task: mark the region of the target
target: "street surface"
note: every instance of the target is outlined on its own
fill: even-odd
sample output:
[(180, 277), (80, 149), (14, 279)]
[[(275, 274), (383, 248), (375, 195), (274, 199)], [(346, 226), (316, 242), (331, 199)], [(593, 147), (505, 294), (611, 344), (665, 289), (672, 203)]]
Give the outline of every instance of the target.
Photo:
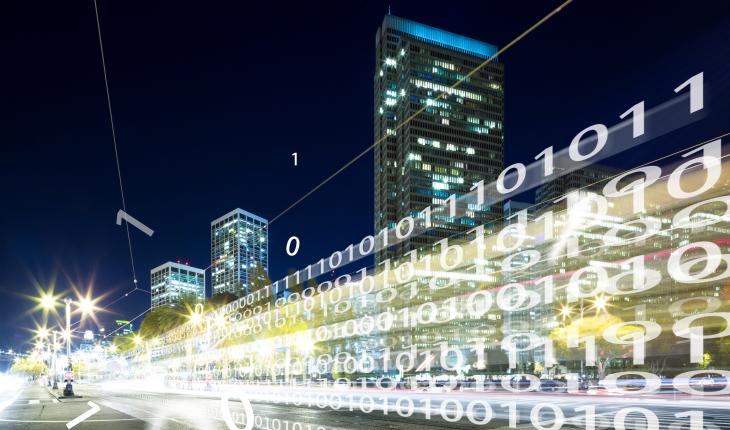
[[(514, 428), (523, 429), (535, 428), (530, 421), (530, 411), (536, 404), (547, 403), (560, 407), (567, 419), (563, 428), (585, 428), (582, 412), (576, 412), (575, 408), (593, 405), (596, 409), (596, 429), (612, 429), (615, 412), (626, 407), (643, 407), (658, 415), (661, 429), (690, 430), (688, 418), (678, 418), (674, 414), (692, 410), (703, 410), (705, 429), (730, 429), (730, 397), (702, 399), (671, 395), (659, 395), (630, 398), (605, 395), (572, 395), (549, 393), (518, 393), (496, 392), (478, 394), (473, 392), (429, 393), (396, 393), (387, 401), (391, 409), (385, 415), (381, 408), (367, 414), (355, 408), (351, 412), (346, 403), (339, 409), (299, 406), (265, 401), (252, 401), (255, 429), (274, 430), (415, 429), (467, 429), (476, 428), (509, 429), (508, 406), (500, 407), (501, 403), (515, 402), (520, 416)], [(0, 429), (68, 429), (67, 424), (85, 413), (89, 416), (72, 429), (181, 429), (211, 430), (229, 428), (225, 422), (220, 393), (162, 389), (146, 386), (143, 380), (132, 383), (88, 384), (75, 384), (75, 392), (81, 398), (57, 399), (60, 394), (36, 383), (23, 385), (14, 390), (3, 390), (0, 394)], [(495, 413), (487, 425), (475, 425), (465, 418), (454, 424), (439, 418), (438, 407), (442, 401), (456, 399), (465, 406), (475, 398), (488, 401)], [(432, 418), (426, 421), (422, 409), (406, 419), (394, 411), (396, 399), (407, 395), (417, 406), (428, 400), (435, 406)], [(244, 407), (233, 395), (227, 403), (233, 421), (238, 428), (245, 429)], [(358, 404), (361, 396), (368, 395), (383, 400), (384, 392), (372, 390), (352, 390), (352, 404)], [(646, 429), (646, 422), (632, 414), (626, 421), (626, 429)], [(540, 416), (542, 427), (551, 428), (554, 424), (552, 412), (548, 411)], [(253, 391), (247, 388), (236, 392), (249, 393), (248, 398), (254, 398)], [(98, 407), (99, 411), (91, 414), (89, 402)], [(315, 397), (317, 389), (309, 389), (306, 393)], [(484, 417), (477, 412), (475, 419)], [(321, 390), (321, 394), (333, 392)]]

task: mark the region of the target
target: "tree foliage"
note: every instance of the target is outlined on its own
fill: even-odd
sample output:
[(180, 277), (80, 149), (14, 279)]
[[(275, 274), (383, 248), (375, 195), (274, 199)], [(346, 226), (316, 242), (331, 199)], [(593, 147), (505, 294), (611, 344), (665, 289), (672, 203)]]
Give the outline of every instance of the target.
[(27, 357), (17, 357), (11, 368), (11, 372), (31, 376), (38, 376), (46, 372), (46, 365), (40, 357), (36, 355), (32, 355)]
[(239, 299), (238, 295), (231, 292), (225, 292), (215, 294), (208, 300), (207, 305), (210, 310), (214, 310), (220, 307)]
[[(592, 336), (596, 338), (596, 371), (599, 379), (603, 379), (612, 360), (625, 357), (629, 350), (630, 346), (614, 344), (600, 340), (605, 330), (612, 325), (623, 322), (620, 318), (606, 314), (573, 319), (569, 324), (553, 329), (550, 336), (554, 343), (556, 355), (562, 357), (575, 360), (585, 359), (584, 343), (578, 348), (569, 348), (567, 344), (569, 336), (577, 336), (581, 337)], [(619, 330), (617, 337), (621, 338), (641, 328), (628, 325)]]
[(189, 321), (191, 315), (202, 302), (195, 296), (182, 296), (179, 302), (173, 305), (166, 305), (155, 308), (146, 314), (140, 325), (139, 335), (145, 339), (153, 339)]
[(136, 346), (134, 339), (135, 335), (132, 333), (127, 334), (114, 336), (113, 341), (113, 345), (115, 346), (116, 350), (119, 354), (123, 354), (135, 348)]

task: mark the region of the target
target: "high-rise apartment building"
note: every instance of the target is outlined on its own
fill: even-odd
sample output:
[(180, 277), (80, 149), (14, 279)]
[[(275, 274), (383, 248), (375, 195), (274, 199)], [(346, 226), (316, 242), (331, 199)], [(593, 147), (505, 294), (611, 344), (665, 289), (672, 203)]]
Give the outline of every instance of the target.
[[(474, 184), (482, 180), (487, 184), (495, 180), (503, 168), (503, 65), (494, 59), (472, 75), (467, 75), (496, 53), (497, 48), (492, 45), (391, 15), (386, 15), (376, 35), (376, 64), (374, 80), (374, 138), (377, 143), (374, 150), (375, 184), (375, 230), (379, 231), (386, 227), (394, 227), (404, 216), (415, 216), (427, 206), (445, 204), (447, 198), (454, 193), (458, 198), (469, 191)], [(429, 245), (442, 238), (456, 235), (501, 216), (501, 205), (479, 207), (473, 204), (464, 217), (456, 218), (440, 215), (433, 216), (433, 229), (378, 254), (380, 260)]]
[(151, 270), (150, 274), (151, 278), (151, 306), (153, 309), (165, 305), (173, 305), (179, 302), (183, 297), (194, 297), (202, 302), (205, 300), (205, 271), (188, 265), (172, 262), (167, 262)]
[(255, 276), (262, 276), (268, 273), (268, 221), (260, 217), (241, 209), (236, 209), (211, 222), (211, 260), (212, 286), (213, 294), (227, 292), (239, 295), (249, 294), (252, 290), (251, 284)]

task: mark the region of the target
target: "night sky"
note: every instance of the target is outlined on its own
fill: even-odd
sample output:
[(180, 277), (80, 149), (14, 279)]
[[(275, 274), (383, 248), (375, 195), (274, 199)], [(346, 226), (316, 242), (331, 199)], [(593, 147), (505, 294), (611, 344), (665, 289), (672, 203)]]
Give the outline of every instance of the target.
[[(374, 38), (389, 2), (294, 2), (165, 2), (100, 0), (99, 9), (128, 212), (156, 231), (151, 238), (131, 228), (135, 267), (141, 288), (149, 289), (149, 269), (169, 260), (184, 260), (199, 268), (210, 265), (210, 221), (238, 206), (269, 220), (372, 143)], [(0, 9), (0, 195), (0, 349), (25, 347), (40, 313), (29, 314), (36, 286), (68, 292), (73, 284), (85, 292), (88, 285), (108, 303), (134, 287), (125, 230), (115, 223), (116, 212), (122, 208), (92, 0), (67, 2), (4, 1)], [(608, 162), (620, 167), (629, 167), (730, 131), (730, 5), (725, 2), (626, 2), (577, 0), (499, 58), (505, 65), (505, 129), (506, 163), (529, 162), (546, 146), (566, 147), (577, 132), (594, 123), (616, 124), (619, 115), (642, 99), (648, 108), (672, 98), (674, 87), (698, 72), (705, 71), (707, 118)], [(369, 154), (270, 226), (270, 264), (272, 280), (320, 259), (373, 232), (373, 160)], [(543, 17), (560, 1), (480, 1), (468, 2), (390, 1), (393, 14), (502, 46)], [(130, 318), (149, 308), (150, 295), (139, 291), (116, 302), (100, 319)], [(302, 239), (299, 255), (290, 258), (283, 250), (292, 234)], [(291, 153), (298, 152), (299, 166), (293, 167)]]

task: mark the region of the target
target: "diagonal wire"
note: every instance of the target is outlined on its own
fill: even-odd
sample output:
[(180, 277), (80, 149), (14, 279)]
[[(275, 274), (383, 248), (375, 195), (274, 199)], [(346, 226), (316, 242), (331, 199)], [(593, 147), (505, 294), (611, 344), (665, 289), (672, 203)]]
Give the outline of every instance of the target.
[[(478, 66), (460, 79), (445, 91), (440, 93), (435, 99), (436, 102), (446, 96), (452, 90), (458, 87), (464, 82), (518, 42), (547, 21), (574, 0), (567, 0), (507, 44), (490, 57), (485, 60)], [(383, 136), (336, 171), (273, 218), (269, 221), (269, 225), (300, 203), (370, 151), (387, 138), (387, 136)], [(424, 105), (394, 128), (394, 132), (403, 127), (428, 108)]]
[[(98, 38), (102, 64), (107, 103), (112, 134), (119, 184), (123, 211), (127, 212), (125, 197), (124, 193), (122, 177), (118, 152), (116, 133), (111, 104), (106, 64), (102, 39), (99, 16), (97, 0), (94, 0), (94, 8), (95, 12)], [(137, 289), (137, 280), (131, 241), (131, 237), (129, 229), (129, 224), (125, 222), (126, 232), (133, 276), (134, 287), (133, 291)]]

